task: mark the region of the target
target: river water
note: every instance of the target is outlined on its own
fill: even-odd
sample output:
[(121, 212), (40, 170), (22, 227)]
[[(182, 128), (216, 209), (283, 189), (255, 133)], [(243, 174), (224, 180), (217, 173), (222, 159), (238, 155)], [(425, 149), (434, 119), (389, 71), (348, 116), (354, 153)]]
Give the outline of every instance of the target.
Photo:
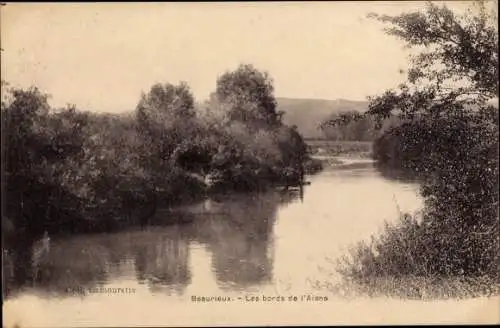
[[(395, 220), (399, 211), (417, 211), (422, 205), (416, 185), (385, 179), (373, 167), (370, 161), (344, 159), (344, 165), (326, 168), (322, 173), (307, 178), (311, 182), (301, 193), (297, 191), (224, 196), (180, 209), (196, 218), (193, 223), (177, 226), (151, 226), (143, 229), (137, 228), (111, 234), (92, 234), (52, 240), (49, 252), (40, 264), (40, 274), (32, 285), (20, 289), (4, 302), (4, 327), (18, 323), (21, 327), (98, 326), (154, 326), (237, 325), (412, 323), (495, 322), (499, 313), (492, 311), (499, 300), (485, 299), (430, 302), (376, 298), (344, 300), (324, 286), (323, 282), (334, 282), (338, 279), (334, 270), (334, 260), (346, 253), (349, 246), (358, 241), (365, 240), (382, 228), (384, 220)], [(157, 212), (161, 222), (162, 211)], [(211, 301), (201, 301), (203, 296)]]

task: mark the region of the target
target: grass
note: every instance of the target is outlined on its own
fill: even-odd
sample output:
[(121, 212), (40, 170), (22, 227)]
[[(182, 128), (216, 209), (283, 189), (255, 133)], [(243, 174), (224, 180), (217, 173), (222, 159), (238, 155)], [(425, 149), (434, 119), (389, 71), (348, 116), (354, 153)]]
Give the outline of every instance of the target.
[[(363, 295), (374, 297), (386, 296), (407, 299), (431, 300), (452, 299), (459, 299), (499, 295), (500, 289), (500, 276), (491, 271), (478, 270), (469, 272), (452, 269), (445, 269), (463, 257), (462, 251), (469, 249), (457, 249), (458, 245), (451, 244), (446, 246), (453, 237), (454, 232), (446, 230), (436, 230), (424, 221), (425, 212), (415, 215), (411, 215), (400, 212), (399, 221), (391, 223), (386, 223), (382, 232), (368, 242), (363, 241), (358, 243), (351, 248), (349, 254), (343, 256), (336, 262), (336, 271), (341, 275), (341, 282), (335, 285), (329, 285), (327, 288), (343, 296), (352, 297)], [(491, 261), (487, 254), (478, 254), (474, 259), (478, 261)]]

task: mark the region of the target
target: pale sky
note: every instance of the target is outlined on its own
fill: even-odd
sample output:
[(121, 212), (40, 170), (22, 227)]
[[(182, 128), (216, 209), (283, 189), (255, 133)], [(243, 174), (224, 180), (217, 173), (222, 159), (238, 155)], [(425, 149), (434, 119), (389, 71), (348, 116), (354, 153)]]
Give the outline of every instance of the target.
[[(235, 69), (239, 63), (251, 63), (259, 69), (268, 71), (274, 80), (276, 95), (282, 97), (362, 100), (399, 84), (405, 78), (398, 71), (407, 67), (406, 53), (400, 41), (383, 33), (383, 24), (366, 18), (369, 12), (393, 14), (423, 7), (425, 2), (326, 2), (288, 3), (278, 2), (256, 3), (120, 3), (9, 4), (1, 8), (1, 46), (4, 50), (1, 59), (2, 78), (12, 84), (25, 87), (35, 85), (52, 95), (52, 106), (63, 106), (70, 103), (84, 110), (118, 112), (134, 109), (142, 91), (146, 91), (155, 83), (187, 81), (198, 101), (202, 101), (214, 90), (217, 76), (228, 70)], [(451, 7), (463, 7), (466, 3), (453, 0)]]

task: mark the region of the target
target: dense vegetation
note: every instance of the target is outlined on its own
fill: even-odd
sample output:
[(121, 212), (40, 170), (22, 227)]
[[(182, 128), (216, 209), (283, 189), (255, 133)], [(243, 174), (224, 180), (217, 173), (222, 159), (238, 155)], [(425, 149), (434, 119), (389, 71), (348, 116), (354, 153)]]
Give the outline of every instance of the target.
[[(408, 83), (371, 100), (368, 115), (381, 119), (394, 115), (400, 119), (400, 124), (385, 131), (374, 143), (373, 151), (379, 165), (390, 170), (403, 170), (419, 180), (425, 207), (419, 215), (401, 214), (401, 221), (387, 225), (381, 235), (373, 238), (371, 243), (361, 243), (354, 248), (352, 254), (343, 258), (338, 269), (345, 279), (362, 290), (370, 292), (384, 291), (399, 295), (421, 297), (451, 294), (455, 296), (498, 292), (500, 256), (498, 202), (498, 106), (492, 106), (498, 99), (498, 36), (496, 15), (488, 12), (485, 3), (473, 3), (469, 12), (460, 17), (445, 6), (439, 7), (430, 3), (425, 12), (412, 12), (393, 17), (385, 16), (374, 17), (393, 26), (387, 32), (400, 38), (409, 46), (422, 50), (412, 58), (412, 66), (408, 73)], [(453, 289), (433, 293), (435, 282), (442, 285), (445, 281), (453, 281)], [(409, 288), (416, 283), (418, 288)]]
[(13, 247), (17, 244), (27, 244), (46, 230), (49, 234), (104, 230), (134, 223), (149, 211), (152, 203), (171, 205), (191, 201), (221, 187), (242, 191), (262, 190), (274, 184), (293, 184), (299, 182), (310, 160), (306, 152), (306, 146), (297, 130), (282, 123), (282, 116), (276, 109), (272, 81), (268, 75), (249, 65), (242, 65), (234, 71), (221, 75), (217, 81), (217, 87), (210, 100), (198, 107), (187, 84), (155, 84), (139, 100), (135, 112), (118, 115), (102, 114), (80, 111), (73, 107), (54, 109), (49, 106), (47, 96), (34, 87), (26, 90), (11, 87), (2, 81), (2, 172), (5, 189), (2, 221), (5, 247)]

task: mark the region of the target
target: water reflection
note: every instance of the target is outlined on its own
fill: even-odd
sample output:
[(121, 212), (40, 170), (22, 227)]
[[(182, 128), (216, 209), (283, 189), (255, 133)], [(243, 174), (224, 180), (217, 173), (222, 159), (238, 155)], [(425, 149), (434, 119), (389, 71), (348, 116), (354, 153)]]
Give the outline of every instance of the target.
[(212, 268), (216, 276), (217, 281), (223, 289), (240, 289), (249, 287), (253, 285), (269, 282), (272, 277), (272, 228), (276, 219), (278, 204), (296, 199), (289, 194), (268, 193), (266, 194), (257, 194), (250, 196), (231, 196), (221, 203), (219, 215), (207, 217), (203, 220), (197, 221), (193, 227), (195, 235), (199, 242), (207, 245), (212, 254)]
[(159, 233), (145, 232), (141, 242), (134, 245), (134, 254), (136, 275), (138, 282), (147, 284), (152, 292), (164, 292), (169, 294), (173, 292), (183, 294), (185, 287), (191, 282), (191, 274), (189, 268), (189, 242), (187, 236), (180, 227), (176, 226), (165, 229)]
[[(217, 198), (216, 205), (196, 207), (198, 212), (194, 213), (189, 207), (182, 210), (195, 218), (190, 224), (166, 226), (150, 226), (145, 229), (135, 229), (109, 234), (94, 234), (65, 237), (60, 239), (52, 238), (49, 251), (34, 264), (32, 260), (33, 250), (29, 242), (13, 251), (4, 262), (5, 282), (9, 290), (31, 289), (44, 295), (68, 297), (75, 296), (74, 290), (87, 290), (91, 288), (104, 286), (116, 279), (131, 280), (148, 287), (152, 293), (183, 294), (186, 288), (191, 283), (190, 254), (189, 247), (192, 242), (204, 245), (211, 255), (212, 271), (217, 282), (223, 289), (240, 289), (270, 282), (273, 274), (273, 244), (272, 231), (276, 218), (276, 213), (279, 206), (296, 200), (301, 196), (301, 191), (290, 191), (248, 195), (225, 195)], [(78, 294), (80, 298), (86, 294)]]
[(406, 183), (414, 183), (418, 181), (418, 177), (415, 173), (408, 169), (399, 169), (382, 164), (378, 164), (373, 165), (380, 175), (386, 179), (399, 182)]

